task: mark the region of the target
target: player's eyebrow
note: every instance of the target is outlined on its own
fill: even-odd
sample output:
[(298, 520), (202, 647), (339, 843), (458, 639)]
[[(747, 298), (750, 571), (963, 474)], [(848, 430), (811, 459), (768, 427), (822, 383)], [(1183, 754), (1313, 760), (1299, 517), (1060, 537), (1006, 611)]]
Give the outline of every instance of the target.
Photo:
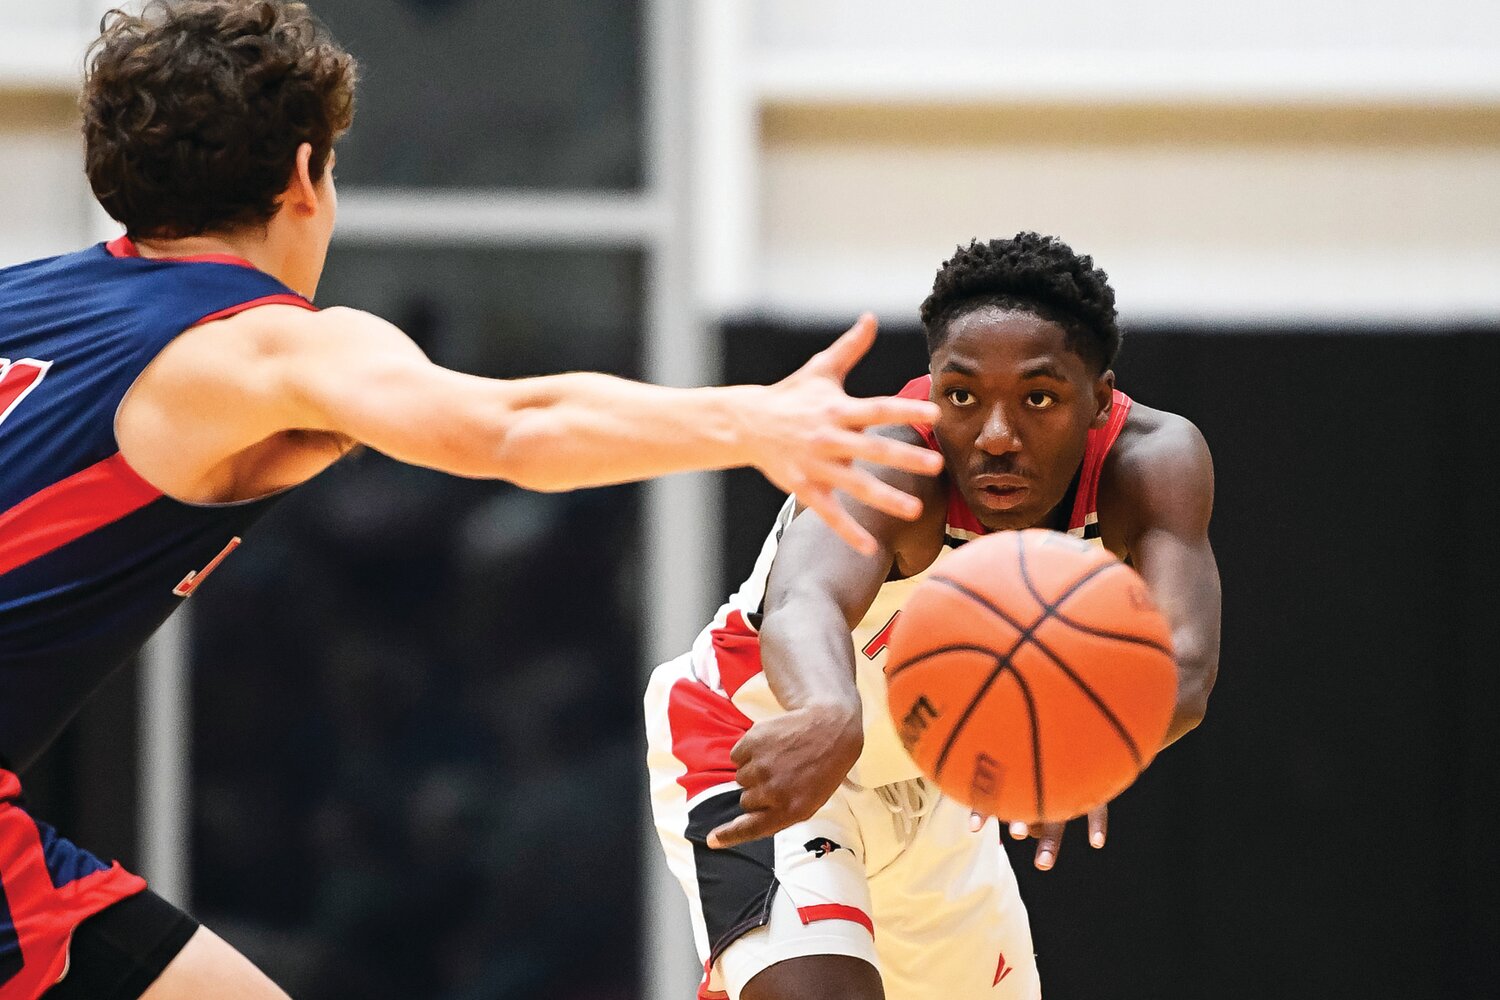
[(1030, 364), (1021, 371), (1020, 375), (1021, 379), (1047, 378), (1059, 381), (1066, 381), (1065, 377), (1057, 367), (1050, 361), (1038, 361)]
[(973, 377), (979, 375), (979, 367), (956, 359), (950, 359), (940, 370), (941, 373), (952, 372), (966, 376)]

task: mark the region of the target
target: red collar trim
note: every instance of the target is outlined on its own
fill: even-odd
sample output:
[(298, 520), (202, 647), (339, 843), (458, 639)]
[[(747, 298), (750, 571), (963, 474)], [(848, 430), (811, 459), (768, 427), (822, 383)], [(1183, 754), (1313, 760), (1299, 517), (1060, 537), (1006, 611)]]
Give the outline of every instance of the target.
[[(258, 270), (254, 264), (247, 260), (238, 256), (227, 254), (205, 254), (189, 256), (165, 257), (151, 259), (178, 262), (205, 262), (239, 266), (254, 270)], [(105, 244), (105, 248), (110, 255), (116, 258), (138, 258), (142, 256), (134, 243), (127, 234)]]

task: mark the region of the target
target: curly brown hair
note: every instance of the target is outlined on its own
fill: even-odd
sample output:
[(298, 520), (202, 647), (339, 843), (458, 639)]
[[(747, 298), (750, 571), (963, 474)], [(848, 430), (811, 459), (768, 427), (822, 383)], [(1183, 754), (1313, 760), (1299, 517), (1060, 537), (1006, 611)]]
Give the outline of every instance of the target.
[(138, 17), (116, 9), (105, 16), (90, 55), (90, 67), (81, 101), (86, 147), (86, 170), (93, 192), (107, 212), (137, 238), (178, 238), (264, 225), (276, 214), (278, 199), (290, 181), (299, 144), (312, 144), (312, 179), (321, 180), (335, 141), (352, 124), (357, 65), (302, 3), (270, 0), (152, 0)]

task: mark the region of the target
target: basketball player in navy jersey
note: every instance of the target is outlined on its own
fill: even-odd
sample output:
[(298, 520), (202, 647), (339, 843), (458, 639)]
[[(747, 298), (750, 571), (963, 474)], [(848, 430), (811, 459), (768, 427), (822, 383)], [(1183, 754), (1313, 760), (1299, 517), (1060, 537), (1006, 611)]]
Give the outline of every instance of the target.
[(675, 390), (582, 373), (504, 383), (434, 366), (401, 331), (361, 311), (312, 307), (334, 224), (333, 143), (352, 121), (355, 65), (298, 3), (257, 0), (184, 0), (151, 4), (143, 16), (114, 15), (96, 46), (83, 100), (88, 175), (98, 199), (129, 234), (105, 245), (0, 271), (0, 1000), (275, 999), (285, 994), (228, 945), (146, 890), (142, 879), (73, 845), (22, 810), (19, 777), (98, 686), (240, 543), (243, 533), (283, 491), (309, 479), (361, 442), (401, 460), (466, 476), (502, 478), (539, 490), (574, 489), (688, 470), (752, 465), (811, 502), (841, 538), (872, 551), (874, 538), (832, 499), (837, 488), (899, 518), (918, 516), (919, 502), (851, 463), (857, 458), (931, 475), (942, 463), (919, 446), (857, 433), (870, 425), (935, 420), (936, 408), (924, 400), (850, 400), (841, 381), (875, 334), (869, 317), (797, 373), (775, 386)]
[[(940, 405), (937, 428), (879, 432), (942, 453), (947, 474), (939, 480), (882, 472), (888, 483), (924, 499), (924, 515), (913, 523), (853, 504), (850, 511), (880, 543), (875, 554), (850, 551), (792, 498), (784, 507), (751, 575), (686, 655), (657, 669), (646, 698), (653, 812), (670, 867), (686, 890), (705, 975), (700, 1000), (931, 1000), (1036, 1000), (1041, 994), (1026, 913), (994, 828), (938, 793), (906, 755), (887, 712), (884, 685), (885, 639), (906, 597), (948, 550), (987, 532), (1043, 526), (1097, 542), (1138, 568), (1170, 622), (1179, 672), (1178, 700), (1167, 743), (1199, 723), (1217, 670), (1220, 611), (1219, 575), (1207, 535), (1214, 483), (1209, 452), (1198, 430), (1185, 418), (1143, 406), (1115, 388), (1111, 367), (1119, 345), (1113, 292), (1104, 273), (1055, 238), (1023, 232), (1012, 239), (970, 244), (944, 264), (922, 309), (931, 369), (902, 392)], [(1059, 823), (1038, 830), (1037, 867), (1053, 865), (1063, 830)], [(1091, 842), (1103, 846), (1103, 809), (1090, 816)]]

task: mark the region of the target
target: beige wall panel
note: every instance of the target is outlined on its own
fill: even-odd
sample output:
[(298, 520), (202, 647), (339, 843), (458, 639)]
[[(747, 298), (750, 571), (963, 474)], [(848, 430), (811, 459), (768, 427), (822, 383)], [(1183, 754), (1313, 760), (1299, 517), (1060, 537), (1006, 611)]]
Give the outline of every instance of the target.
[(83, 173), (81, 147), (71, 95), (0, 95), (0, 228), (0, 266), (75, 249), (94, 238), (97, 224), (91, 210), (91, 199)]
[(1139, 52), (1330, 52), (1495, 51), (1500, 45), (1500, 5), (1488, 0), (1428, 0), (1420, 5), (1401, 0), (1266, 0), (1253, 4), (1206, 3), (1201, 0), (1076, 0), (1067, 4), (978, 2), (967, 0), (760, 0), (755, 5), (755, 41), (762, 50), (823, 52), (926, 49), (938, 53), (979, 50), (996, 55), (1046, 51), (1118, 53)]
[(1305, 148), (1279, 143), (1169, 147), (1129, 143), (1098, 145), (1042, 142), (975, 147), (789, 141), (765, 148), (758, 283), (747, 307), (833, 316), (867, 306), (910, 320), (940, 261), (961, 241), (1031, 229), (1056, 233), (1095, 257), (1115, 277), (1123, 313), (1134, 319), (1380, 321), (1500, 317), (1500, 145), (1330, 146)]

